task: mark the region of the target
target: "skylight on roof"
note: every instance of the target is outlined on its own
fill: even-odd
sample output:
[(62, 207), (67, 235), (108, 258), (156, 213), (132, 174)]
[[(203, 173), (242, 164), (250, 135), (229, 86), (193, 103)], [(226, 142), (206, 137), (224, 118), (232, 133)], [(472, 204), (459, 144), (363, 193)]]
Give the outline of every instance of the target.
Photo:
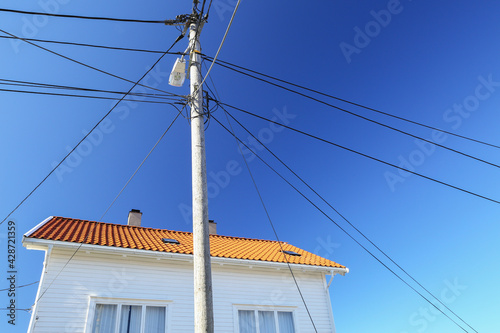
[(178, 240), (174, 239), (166, 238), (162, 238), (163, 243), (170, 244), (180, 244), (180, 242)]
[(289, 255), (294, 256), (300, 256), (302, 255), (298, 253), (293, 251), (289, 251), (283, 250), (282, 252)]

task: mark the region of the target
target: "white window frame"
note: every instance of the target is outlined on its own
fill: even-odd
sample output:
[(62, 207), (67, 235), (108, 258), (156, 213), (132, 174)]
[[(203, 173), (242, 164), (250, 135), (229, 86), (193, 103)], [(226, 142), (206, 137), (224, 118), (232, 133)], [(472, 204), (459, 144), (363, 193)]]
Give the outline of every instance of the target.
[(119, 332), (122, 306), (142, 306), (141, 319), (141, 333), (145, 333), (145, 320), (146, 306), (150, 306), (165, 307), (166, 314), (165, 317), (165, 332), (167, 333), (171, 332), (171, 325), (172, 301), (161, 300), (141, 299), (119, 298), (95, 297), (90, 297), (87, 317), (87, 321), (85, 327), (85, 333), (92, 333), (96, 307), (97, 304), (117, 305), (117, 314), (115, 324), (115, 332)]
[(233, 304), (233, 308), (234, 324), (234, 333), (240, 333), (239, 326), (239, 316), (238, 311), (241, 310), (250, 311), (254, 311), (257, 333), (260, 330), (259, 325), (258, 311), (274, 311), (274, 316), (276, 328), (276, 332), (280, 333), (279, 328), (277, 312), (291, 312), (292, 314), (293, 321), (295, 333), (301, 333), (297, 324), (297, 306), (281, 306), (259, 305)]

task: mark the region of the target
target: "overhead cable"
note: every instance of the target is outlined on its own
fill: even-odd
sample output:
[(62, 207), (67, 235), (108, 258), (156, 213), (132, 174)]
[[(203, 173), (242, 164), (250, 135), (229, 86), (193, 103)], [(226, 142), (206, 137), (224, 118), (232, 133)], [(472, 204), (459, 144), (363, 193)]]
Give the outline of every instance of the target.
[(283, 127), (293, 131), (312, 138), (323, 142), (342, 149), (384, 164), (404, 171), (418, 176), (420, 177), (457, 190), (466, 193), (495, 203), (500, 204), (500, 201), (479, 194), (459, 187), (416, 172), (391, 163), (385, 161), (380, 159), (344, 146), (337, 144), (333, 142), (308, 133), (283, 124), (261, 116), (255, 114), (234, 106), (222, 102), (218, 102), (221, 104), (236, 110)]
[(277, 231), (271, 218), (265, 203), (252, 172), (245, 156), (237, 139), (228, 116), (228, 112), (224, 109), (226, 117), (230, 127), (231, 132), (235, 138), (236, 143), (238, 147), (240, 153), (243, 159), (250, 176), (253, 184), (255, 188), (260, 201), (274, 234), (279, 245), (284, 259), (287, 265), (294, 282), (305, 308), (313, 327), (315, 332), (317, 332), (317, 329), (308, 306), (303, 295), (289, 262), (284, 250), (282, 243), (278, 235)]
[[(329, 202), (310, 185), (280, 158), (273, 152), (249, 130), (230, 113), (222, 106), (221, 107), (227, 115), (228, 115), (241, 127), (255, 140), (275, 158), (298, 179), (327, 205), (365, 239), (397, 267), (407, 276), (433, 298), (470, 328), (477, 333), (477, 331), (462, 318), (452, 310), (442, 301), (426, 288), (391, 257), (376, 244), (342, 214)], [(232, 133), (234, 133), (232, 126), (231, 128)]]
[[(437, 131), (480, 144), (500, 149), (500, 146), (476, 139), (448, 131), (399, 116), (384, 112), (374, 108), (368, 107), (358, 103), (353, 102), (340, 98), (309, 88), (259, 72), (240, 66), (219, 59), (215, 59), (215, 63), (222, 67), (267, 83), (321, 103), (339, 110), (378, 124), (389, 128), (394, 129), (389, 126), (379, 123), (368, 118), (364, 117), (330, 104), (293, 90), (269, 81), (241, 71), (235, 68), (238, 68), (293, 86), (309, 91), (340, 101), (387, 116), (423, 127)], [(419, 139), (428, 142), (437, 146), (441, 146), (440, 145), (432, 141), (417, 137)], [(205, 55), (201, 55), (209, 61), (215, 58)], [(415, 137), (414, 135), (398, 130), (400, 132)], [(233, 68), (229, 66), (237, 67)]]
[(445, 316), (451, 321), (465, 332), (469, 332), (442, 310), (421, 293), (414, 287), (405, 280), (393, 270), (389, 267), (376, 256), (368, 249), (364, 246), (355, 238), (347, 231), (343, 228), (334, 220), (310, 199), (292, 184), (270, 165), (242, 140), (236, 136), (217, 119), (216, 117), (212, 116), (215, 121), (221, 126), (230, 134), (234, 136), (238, 141), (256, 156), (260, 160), (281, 178), (290, 186), (312, 205), (321, 213), (333, 223), (357, 244), (388, 270), (396, 277), (432, 306), (435, 308)]
[[(423, 141), (435, 146), (442, 148), (469, 158), (488, 165), (498, 168), (500, 168), (500, 165), (496, 164), (474, 156), (452, 148), (446, 146), (433, 141), (410, 133), (369, 118), (331, 104), (311, 96), (266, 80), (254, 76), (250, 74), (239, 71), (240, 70), (232, 69), (235, 71), (255, 78), (259, 80), (299, 95), (333, 108), (364, 120), (378, 125), (394, 131)], [(220, 66), (228, 67), (224, 65)]]
[[(122, 193), (135, 176), (146, 161), (167, 133), (171, 128), (175, 122), (182, 113), (182, 108), (181, 110), (177, 109), (178, 113), (176, 116), (153, 146), (145, 157), (119, 192), (105, 211), (101, 216), (97, 222), (100, 222)], [(84, 238), (56, 275), (51, 281), (49, 285), (45, 288), (41, 295), (36, 299), (35, 304), (42, 298), (62, 272), (67, 266), (71, 261), (77, 253), (86, 242), (91, 233), (94, 231), (96, 224), (92, 225), (94, 226), (89, 227)]]
[(74, 152), (77, 148), (107, 117), (119, 104), (139, 83), (143, 79), (147, 76), (147, 75), (163, 58), (176, 44), (183, 37), (182, 33), (165, 52), (164, 54), (159, 57), (156, 61), (145, 73), (140, 79), (135, 82), (133, 82), (133, 86), (120, 98), (115, 104), (96, 124), (68, 153), (63, 158), (35, 187), (4, 219), (0, 223), (0, 225), (4, 223), (29, 197), (41, 186), (70, 155)]
[[(38, 283), (40, 281), (36, 281), (31, 283), (18, 286), (15, 287), (15, 289), (17, 289), (30, 286)], [(11, 289), (12, 288), (3, 288), (5, 289), (0, 289), (0, 293), (2, 291), (7, 291)]]
[[(53, 84), (19, 80), (5, 79), (0, 78), (0, 85), (6, 85), (37, 88), (63, 90), (76, 91), (93, 92), (109, 94), (118, 94), (122, 95), (127, 93), (123, 91), (107, 90), (91, 88), (79, 87), (64, 85), (59, 85)], [(179, 95), (169, 94), (163, 94), (139, 92), (132, 92), (127, 95), (132, 96), (149, 97), (149, 98), (165, 100), (173, 100), (175, 101), (184, 100), (184, 98), (176, 97)]]
[(88, 16), (78, 15), (60, 14), (44, 12), (40, 12), (19, 10), (12, 9), (0, 8), (0, 12), (6, 12), (10, 13), (23, 14), (54, 17), (65, 18), (81, 19), (92, 20), (96, 20), (113, 21), (135, 23), (157, 23), (169, 25), (180, 24), (186, 23), (189, 15), (179, 15), (176, 19), (172, 20), (152, 20), (130, 19), (103, 17)]
[[(126, 51), (142, 52), (147, 53), (155, 53), (162, 54), (164, 51), (133, 48), (128, 48), (111, 46), (99, 45), (83, 43), (72, 42), (62, 41), (58, 41), (42, 39), (24, 38), (24, 40), (28, 41), (37, 42), (57, 44), (77, 46), (106, 49)], [(0, 34), (0, 38), (9, 39), (18, 39), (17, 37), (7, 36), (1, 36)], [(170, 52), (166, 54), (181, 55), (184, 53), (178, 52)]]
[(241, 0), (238, 0), (238, 1), (233, 11), (233, 13), (227, 27), (224, 35), (219, 46), (211, 64), (208, 70), (199, 86), (196, 90), (195, 93), (197, 92), (200, 87), (202, 87), (209, 74), (213, 67), (214, 63), (218, 56), (226, 39), (227, 36), (230, 29), (235, 16), (240, 4)]
[(22, 93), (27, 94), (43, 95), (50, 96), (68, 97), (79, 98), (94, 99), (122, 101), (127, 101), (143, 103), (160, 104), (166, 104), (173, 105), (173, 103), (165, 101), (154, 101), (150, 100), (132, 99), (127, 98), (123, 99), (114, 97), (94, 96), (86, 95), (68, 94), (48, 92), (34, 91), (7, 89), (0, 88), (0, 92)]
[[(19, 37), (4, 30), (0, 28), (0, 32), (1, 32), (15, 38), (25, 42), (31, 45), (53, 54), (57, 56), (78, 64), (85, 67), (101, 73), (121, 80), (139, 86), (153, 90), (165, 93), (172, 94), (168, 92), (154, 87), (153, 87), (139, 83), (133, 81), (100, 69), (69, 57), (49, 49), (29, 41), (24, 38)], [(177, 39), (174, 44), (184, 37), (184, 31)], [(175, 95), (181, 97), (183, 96), (177, 95)]]
[(164, 137), (173, 125), (179, 116), (182, 115), (183, 110), (188, 104), (184, 104), (183, 108), (179, 110), (174, 104), (173, 106), (177, 109), (178, 113), (171, 123), (159, 138), (154, 145), (150, 150), (143, 160), (136, 169), (113, 200), (101, 216), (98, 221), (99, 223), (111, 208), (135, 176), (152, 153)]

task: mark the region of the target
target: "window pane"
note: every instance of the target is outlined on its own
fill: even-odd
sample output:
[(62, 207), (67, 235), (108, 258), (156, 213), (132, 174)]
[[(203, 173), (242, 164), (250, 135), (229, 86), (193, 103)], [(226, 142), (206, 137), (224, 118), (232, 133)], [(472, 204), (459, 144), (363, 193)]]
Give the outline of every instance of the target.
[(255, 315), (254, 311), (239, 310), (238, 312), (239, 318), (239, 332), (242, 333), (257, 333), (256, 328)]
[(142, 307), (140, 306), (122, 305), (120, 325), (120, 333), (140, 333), (141, 323)]
[(278, 312), (278, 320), (280, 333), (293, 333), (295, 332), (293, 318), (293, 313), (291, 312)]
[(259, 318), (259, 329), (260, 333), (276, 333), (276, 326), (275, 322), (274, 313), (273, 311), (260, 311), (258, 312)]
[(165, 333), (165, 307), (161, 307), (147, 306), (146, 308), (145, 323), (145, 332), (150, 333)]
[(92, 333), (114, 333), (116, 321), (117, 305), (97, 304), (96, 305)]

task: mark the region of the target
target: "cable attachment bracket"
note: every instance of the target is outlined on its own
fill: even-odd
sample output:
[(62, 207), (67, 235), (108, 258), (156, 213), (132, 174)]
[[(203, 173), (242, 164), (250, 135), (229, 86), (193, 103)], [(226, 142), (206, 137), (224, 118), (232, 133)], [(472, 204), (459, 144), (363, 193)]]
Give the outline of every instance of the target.
[(182, 15), (177, 15), (175, 19), (173, 20), (165, 20), (164, 23), (166, 25), (182, 25), (186, 23), (190, 20), (192, 15), (190, 14), (180, 14)]

